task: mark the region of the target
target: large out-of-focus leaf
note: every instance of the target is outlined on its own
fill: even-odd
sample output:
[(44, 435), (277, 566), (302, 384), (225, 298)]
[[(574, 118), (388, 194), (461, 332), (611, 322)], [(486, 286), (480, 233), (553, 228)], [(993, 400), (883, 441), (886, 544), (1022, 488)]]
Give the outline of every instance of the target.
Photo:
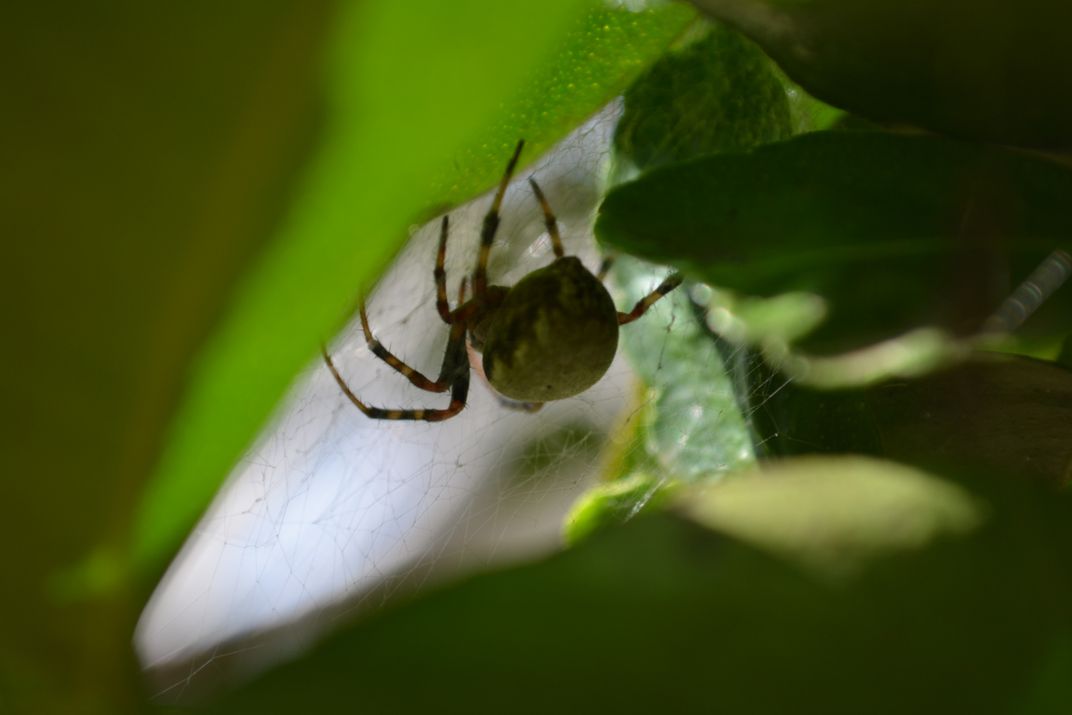
[(518, 5), (470, 0), (464, 3), (358, 3), (341, 21), (331, 61), (332, 113), (290, 212), (270, 250), (253, 266), (197, 365), (160, 468), (146, 496), (137, 534), (138, 556), (146, 562), (168, 551), (202, 510), (233, 460), (250, 439), (295, 371), (308, 360), (398, 244), (412, 218), (435, 206), (467, 196), (495, 181), (519, 136), (531, 140), (524, 162), (611, 98), (691, 20), (691, 11), (676, 6), (641, 13), (610, 9), (595, 0)]
[[(2, 534), (9, 548), (0, 603), (9, 615), (0, 642), (0, 710), (7, 712), (117, 712), (134, 694), (130, 634), (144, 588), (201, 510), (288, 382), (405, 237), (407, 224), (433, 204), (469, 197), (496, 181), (513, 143), (523, 132), (537, 151), (616, 94), (690, 22), (695, 12), (682, 5), (637, 13), (592, 0), (558, 0), (540, 3), (371, 1), (349, 3), (268, 1), (228, 3), (11, 4), (0, 11), (5, 147), (1, 199), (8, 268), (2, 301), (7, 331), (4, 447), (8, 479)], [(124, 559), (133, 539), (142, 569), (133, 580)], [(154, 480), (144, 487), (166, 441), (169, 446)]]
[(0, 13), (0, 75), (5, 97), (0, 119), (4, 159), (0, 190), (5, 276), (0, 303), (5, 329), (3, 451), (4, 494), (0, 538), (5, 545), (0, 604), (4, 614), (0, 638), (0, 712), (117, 712), (135, 691), (130, 636), (139, 603), (113, 591), (122, 574), (105, 550), (121, 548), (191, 355), (209, 330), (234, 280), (261, 248), (317, 126), (320, 53), (332, 12), (330, 3), (275, 0), (222, 3), (195, 1), (178, 3), (6, 3)]
[(1072, 335), (1069, 335), (1063, 342), (1058, 356), (1056, 360), (1058, 363), (1072, 370)]
[(941, 536), (970, 534), (986, 519), (986, 507), (965, 489), (905, 465), (857, 456), (824, 456), (770, 461), (725, 481), (680, 491), (677, 498), (685, 512), (712, 528), (791, 559), (825, 578), (845, 578), (884, 554), (922, 548)]
[[(664, 263), (671, 263), (712, 284), (767, 295), (797, 290), (819, 294), (830, 304), (830, 318), (809, 340), (816, 349), (842, 349), (887, 337), (920, 325), (940, 325), (957, 332), (973, 332), (1022, 278), (1056, 247), (1072, 243), (1072, 214), (1067, 209), (1067, 197), (1072, 194), (1072, 171), (1044, 160), (928, 137), (899, 136), (881, 133), (821, 132), (758, 148), (749, 153), (712, 156), (660, 168), (611, 192), (602, 207), (595, 231), (604, 243)], [(1066, 316), (1072, 312), (1072, 297), (1060, 293), (1027, 324), (1045, 330), (1067, 330)]]
[[(236, 714), (291, 708), (326, 712), (345, 706), (367, 712), (421, 712), (455, 710), (470, 712), (624, 712), (875, 713), (940, 712), (1009, 713), (1038, 687), (1035, 671), (1068, 636), (1067, 502), (1051, 505), (1023, 490), (1016, 497), (984, 504), (989, 516), (973, 530), (923, 529), (899, 548), (885, 549), (849, 580), (815, 579), (778, 557), (665, 516), (648, 516), (606, 531), (542, 563), (479, 577), (391, 610), (334, 637), (302, 661), (277, 669), (223, 700), (209, 712)], [(816, 519), (823, 520), (822, 502), (810, 506)], [(718, 485), (704, 492), (716, 500)]]
[(1072, 4), (1050, 0), (942, 0), (809, 0), (693, 0), (694, 4), (742, 29), (759, 43), (804, 88), (825, 101), (876, 120), (917, 125), (959, 136), (1027, 146), (1068, 149), (1072, 144), (1072, 102), (1067, 71), (1072, 62), (1072, 45), (1067, 40), (1067, 28), (1072, 25)]
[(996, 354), (978, 356), (967, 364), (918, 380), (889, 382), (863, 390), (832, 392), (808, 390), (794, 385), (780, 385), (777, 393), (755, 395), (760, 404), (755, 416), (757, 430), (767, 438), (766, 447), (776, 453), (837, 452), (859, 452), (881, 455), (921, 465), (971, 465), (985, 469), (996, 469), (1025, 478), (1059, 484), (1072, 482), (1072, 371), (1055, 363)]

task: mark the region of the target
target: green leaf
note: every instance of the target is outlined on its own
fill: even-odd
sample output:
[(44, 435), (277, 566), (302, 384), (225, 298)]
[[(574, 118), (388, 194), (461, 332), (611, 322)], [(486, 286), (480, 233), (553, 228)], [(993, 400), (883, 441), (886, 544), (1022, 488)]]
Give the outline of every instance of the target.
[(757, 415), (759, 433), (769, 437), (768, 447), (780, 453), (824, 452), (859, 452), (884, 456), (919, 465), (944, 469), (968, 464), (987, 471), (998, 470), (1024, 479), (1059, 484), (1072, 483), (1072, 371), (1050, 362), (996, 354), (980, 354), (964, 365), (913, 381), (894, 381), (866, 389), (835, 392), (809, 390), (796, 385), (780, 386), (776, 394), (756, 395), (763, 407)]
[(745, 149), (791, 136), (791, 122), (787, 94), (771, 62), (754, 44), (731, 29), (716, 26), (700, 39), (679, 50), (667, 54), (632, 85), (626, 93), (624, 111), (615, 133), (615, 149), (642, 170), (702, 154)]
[[(975, 331), (1014, 286), (1055, 248), (1072, 242), (1072, 215), (1067, 210), (1067, 196), (1072, 194), (1072, 172), (1062, 166), (1001, 150), (981, 148), (931, 137), (898, 136), (880, 133), (821, 132), (758, 148), (749, 153), (711, 156), (658, 169), (609, 193), (596, 224), (597, 236), (608, 245), (663, 263), (670, 263), (715, 286), (764, 295), (795, 291), (817, 294), (829, 303), (830, 319), (809, 339), (809, 346), (826, 351), (856, 347), (924, 325), (936, 325), (958, 332)], [(1052, 331), (1066, 326), (1072, 298), (1066, 290), (1031, 319), (1031, 324)]]
[[(620, 337), (622, 346), (647, 389), (640, 399), (647, 405), (642, 415), (643, 422), (636, 440), (647, 456), (641, 467), (672, 479), (688, 481), (717, 479), (722, 474), (752, 463), (754, 456), (749, 432), (736, 399), (734, 382), (711, 335), (696, 321), (684, 286), (653, 305), (643, 318), (623, 328)], [(640, 300), (658, 283), (640, 262), (622, 257), (616, 263), (614, 278), (623, 288), (625, 305)]]
[(1023, 702), (1017, 705), (1017, 712), (1027, 715), (1049, 715), (1062, 712), (1072, 700), (1072, 684), (1067, 676), (1072, 670), (1072, 639), (1067, 637), (1055, 644), (1045, 662), (1040, 667), (1034, 683)]
[(1032, 147), (1066, 149), (1072, 146), (1072, 97), (1067, 90), (1066, 68), (1072, 63), (1072, 49), (1065, 30), (1072, 24), (1072, 5), (1050, 0), (1001, 1), (947, 0), (938, 3), (927, 0), (810, 0), (693, 0), (694, 4), (718, 18), (730, 22), (754, 39), (807, 91), (832, 104), (877, 121), (912, 124), (957, 136)]
[[(475, 578), (380, 614), (339, 634), (302, 661), (276, 669), (214, 705), (208, 712), (249, 713), (295, 708), (321, 712), (347, 706), (369, 712), (421, 712), (451, 710), (471, 712), (612, 712), (708, 711), (778, 713), (1008, 712), (1035, 687), (1034, 670), (1069, 633), (1064, 605), (1069, 595), (1066, 539), (1069, 504), (1020, 490), (1019, 498), (985, 504), (992, 516), (972, 531), (939, 529), (926, 549), (916, 539), (872, 561), (852, 579), (835, 582), (815, 578), (786, 561), (694, 525), (655, 514), (603, 532), (543, 562)], [(929, 483), (922, 491), (902, 490), (902, 494), (934, 494), (944, 490)], [(818, 520), (824, 519), (822, 499), (809, 506)], [(831, 504), (831, 513), (842, 513), (844, 504)]]
[(811, 332), (826, 317), (826, 302), (812, 293), (790, 292), (767, 298), (736, 295), (730, 291), (704, 286), (693, 291), (694, 298), (703, 308), (707, 325), (713, 333), (740, 350), (752, 350), (786, 379), (811, 388), (834, 389), (853, 388), (897, 378), (916, 377), (962, 360), (970, 353), (970, 342), (952, 339), (946, 332), (932, 328), (919, 328), (865, 347), (830, 356), (812, 355), (792, 347), (792, 343)]
[(666, 482), (643, 472), (635, 472), (627, 476), (595, 486), (585, 493), (572, 508), (565, 521), (564, 534), (567, 544), (574, 544), (596, 532), (627, 521), (644, 511), (663, 504), (668, 493)]
[(1072, 335), (1068, 335), (1063, 342), (1058, 357), (1055, 361), (1067, 368), (1072, 369)]
[(2, 288), (11, 349), (4, 352), (10, 408), (4, 443), (11, 483), (3, 525), (12, 577), (0, 589), (0, 603), (13, 618), (0, 646), (0, 710), (35, 712), (118, 712), (141, 696), (129, 638), (146, 590), (295, 374), (396, 250), (410, 223), (437, 204), (460, 201), (493, 184), (518, 137), (531, 140), (525, 162), (617, 94), (694, 19), (688, 6), (629, 13), (593, 0), (559, 0), (535, 5), (472, 0), (450, 3), (242, 1), (225, 5), (196, 1), (169, 5), (49, 3), (5, 7), (0, 28), (6, 105), (0, 124), (8, 141), (2, 199), (11, 273)]
[[(268, 251), (254, 264), (197, 364), (188, 393), (176, 417), (166, 453), (143, 503), (136, 538), (138, 560), (147, 564), (171, 550), (209, 500), (237, 455), (248, 443), (289, 381), (353, 304), (354, 297), (378, 273), (415, 216), (470, 195), (496, 181), (513, 145), (521, 135), (530, 140), (526, 161), (608, 101), (692, 19), (689, 10), (675, 7), (637, 13), (608, 9), (593, 0), (517, 7), (471, 0), (466, 3), (375, 3), (358, 6), (341, 23), (330, 70), (334, 83), (333, 113), (287, 218)], [(429, 117), (435, 117), (435, 132), (428, 131)]]
[(5, 403), (5, 499), (1, 531), (8, 574), (0, 588), (5, 624), (0, 646), (0, 710), (7, 712), (116, 712), (139, 696), (130, 637), (140, 604), (121, 556), (143, 483), (157, 457), (164, 425), (178, 399), (188, 364), (237, 278), (262, 248), (307, 147), (316, 137), (321, 46), (333, 13), (329, 3), (277, 0), (220, 3), (196, 1), (179, 3), (34, 3), (5, 6), (0, 21), (0, 74), (6, 95), (0, 126), (5, 141), (0, 210), (4, 222), (6, 278), (3, 282)]
[(966, 535), (984, 523), (986, 507), (965, 489), (904, 465), (861, 457), (830, 456), (774, 461), (714, 485), (707, 484), (682, 491), (677, 498), (685, 512), (706, 526), (796, 561), (824, 578), (845, 578), (885, 554), (922, 548), (935, 539), (950, 535)]

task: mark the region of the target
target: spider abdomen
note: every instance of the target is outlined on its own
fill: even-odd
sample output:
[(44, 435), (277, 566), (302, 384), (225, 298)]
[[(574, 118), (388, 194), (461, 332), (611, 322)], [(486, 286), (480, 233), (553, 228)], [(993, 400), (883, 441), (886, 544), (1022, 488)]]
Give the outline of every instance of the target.
[(529, 402), (547, 402), (577, 395), (593, 385), (606, 373), (616, 353), (618, 337), (618, 312), (606, 288), (576, 257), (567, 256), (529, 274), (511, 288), (491, 318), (483, 350), (483, 367), (489, 382), (501, 394), (514, 400)]

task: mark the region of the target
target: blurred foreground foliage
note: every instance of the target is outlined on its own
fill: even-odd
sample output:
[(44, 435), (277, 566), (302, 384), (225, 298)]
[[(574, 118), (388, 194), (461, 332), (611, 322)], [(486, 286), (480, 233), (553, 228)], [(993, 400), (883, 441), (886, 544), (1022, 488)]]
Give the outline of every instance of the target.
[[(1072, 703), (1068, 483), (1072, 475), (1072, 375), (1069, 370), (1070, 288), (1054, 293), (1013, 339), (984, 334), (983, 322), (1043, 258), (1072, 246), (1066, 208), (1072, 179), (1063, 157), (1018, 149), (1066, 150), (1071, 140), (1061, 4), (752, 0), (698, 0), (695, 4), (730, 24), (708, 31), (687, 5), (659, 4), (641, 13), (592, 0), (537, 3), (298, 3), (276, 0), (153, 9), (136, 4), (7, 7), (0, 27), (9, 109), (0, 121), (11, 144), (2, 200), (14, 270), (3, 300), (15, 336), (7, 360), (8, 570), (0, 595), (7, 612), (0, 651), (0, 712), (115, 712), (147, 708), (129, 644), (134, 620), (163, 567), (292, 377), (393, 254), (410, 223), (489, 187), (517, 136), (528, 139), (532, 158), (617, 95), (626, 92), (612, 189), (596, 228), (606, 246), (680, 268), (695, 283), (666, 302), (679, 324), (656, 363), (642, 324), (624, 343), (648, 389), (631, 442), (641, 447), (574, 511), (570, 549), (539, 563), (472, 578), (348, 626), (309, 654), (231, 692), (209, 708), (225, 713), (350, 708), (377, 711), (717, 710), (759, 712), (1062, 712)], [(638, 265), (622, 260), (616, 276), (624, 287)]]
[[(269, 710), (300, 688), (304, 707), (327, 709), (357, 701), (371, 711), (430, 711), (449, 703), (470, 712), (608, 711), (637, 713), (661, 711), (778, 713), (1033, 712), (1027, 704), (1068, 702), (1072, 684), (1045, 674), (1066, 657), (1070, 574), (1065, 554), (1071, 505), (1000, 478), (988, 481), (975, 474), (959, 486), (889, 463), (843, 457), (806, 460), (759, 479), (740, 478), (737, 489), (702, 489), (678, 494), (691, 520), (656, 513), (604, 531), (542, 563), (480, 576), (385, 613), (331, 639), (310, 656), (264, 676), (217, 704), (210, 712), (250, 714)], [(859, 570), (847, 575), (842, 568), (851, 557)]]

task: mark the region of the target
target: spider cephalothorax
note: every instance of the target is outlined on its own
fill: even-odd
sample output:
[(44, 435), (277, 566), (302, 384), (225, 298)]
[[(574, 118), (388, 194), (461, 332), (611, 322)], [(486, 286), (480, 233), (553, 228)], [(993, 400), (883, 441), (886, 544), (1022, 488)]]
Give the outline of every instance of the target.
[(540, 204), (556, 258), (551, 265), (531, 272), (512, 287), (487, 285), (487, 264), (499, 220), (499, 208), (524, 144), (519, 141), (484, 221), (477, 264), (471, 279), (473, 296), (465, 301), (466, 280), (462, 280), (458, 308), (449, 308), (444, 263), (450, 219), (443, 217), (434, 275), (437, 294), (437, 309), (443, 321), (452, 327), (439, 377), (433, 381), (395, 357), (373, 337), (363, 304), (360, 311), (363, 332), (370, 350), (417, 387), (432, 392), (451, 392), (450, 406), (438, 409), (384, 409), (367, 405), (354, 394), (335, 367), (326, 349), (323, 356), (339, 387), (362, 412), (372, 418), (438, 421), (454, 416), (464, 408), (469, 386), (469, 367), (466, 344), (483, 353), (483, 370), (492, 389), (530, 411), (544, 402), (575, 396), (592, 386), (606, 373), (616, 353), (619, 326), (637, 320), (653, 303), (681, 284), (680, 274), (673, 274), (627, 313), (618, 312), (602, 281), (610, 264), (606, 260), (596, 276), (575, 257), (565, 255), (554, 214), (536, 181), (529, 180)]

